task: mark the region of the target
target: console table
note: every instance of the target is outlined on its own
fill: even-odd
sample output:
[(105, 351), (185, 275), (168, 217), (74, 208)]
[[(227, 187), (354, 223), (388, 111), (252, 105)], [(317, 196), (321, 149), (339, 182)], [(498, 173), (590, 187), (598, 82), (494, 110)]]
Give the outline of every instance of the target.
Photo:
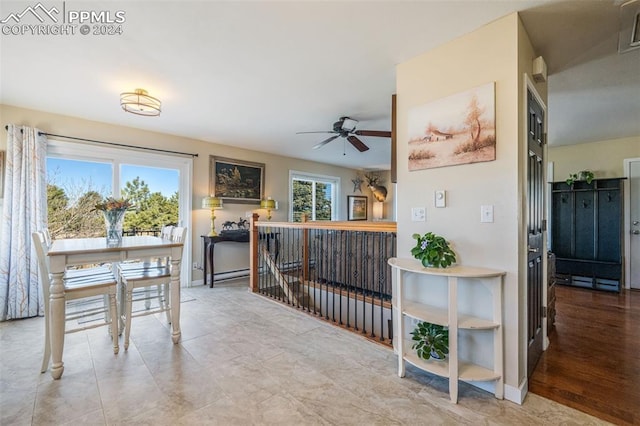
[[(204, 285), (206, 285), (207, 277), (209, 269), (207, 265), (210, 265), (210, 288), (213, 288), (214, 280), (214, 254), (215, 244), (223, 242), (230, 242), (247, 243), (250, 241), (249, 232), (236, 232), (226, 233), (222, 232), (220, 235), (214, 236), (208, 236), (202, 235), (203, 243), (203, 252), (204, 258), (203, 262), (204, 272)], [(275, 232), (265, 233), (260, 232), (259, 235), (259, 239), (266, 241), (268, 250), (271, 251), (271, 244), (273, 240), (275, 259), (277, 261), (279, 254), (280, 245), (279, 240), (279, 233)]]
[[(451, 402), (457, 403), (458, 395), (458, 380), (473, 381), (495, 381), (495, 397), (502, 400), (504, 396), (503, 351), (504, 339), (502, 327), (502, 288), (505, 271), (476, 267), (457, 265), (446, 268), (426, 268), (416, 259), (391, 258), (387, 261), (392, 268), (397, 289), (395, 296), (397, 305), (394, 311), (394, 336), (398, 336), (398, 376), (405, 377), (405, 361), (423, 370), (449, 379), (449, 390)], [(438, 361), (421, 359), (411, 348), (414, 341), (408, 340), (404, 320), (405, 316), (421, 321), (446, 326), (449, 331), (449, 354), (445, 360)], [(459, 360), (458, 353), (458, 329), (475, 330), (493, 330), (493, 366), (489, 368)], [(470, 284), (481, 283), (480, 287), (490, 291), (493, 304), (490, 315), (484, 318), (458, 311), (458, 280), (471, 280)], [(416, 274), (421, 277), (419, 285), (427, 289), (435, 283), (432, 277), (447, 277), (448, 301), (446, 308), (431, 306), (424, 300), (412, 300), (405, 295), (404, 281), (407, 274)]]

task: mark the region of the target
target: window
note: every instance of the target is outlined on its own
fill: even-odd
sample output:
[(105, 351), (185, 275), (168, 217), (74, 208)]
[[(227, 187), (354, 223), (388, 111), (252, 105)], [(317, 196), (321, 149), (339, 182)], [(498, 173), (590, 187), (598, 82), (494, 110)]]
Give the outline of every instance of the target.
[(111, 163), (94, 161), (53, 157), (47, 157), (47, 202), (48, 228), (54, 238), (71, 238), (94, 237), (105, 235), (104, 221), (95, 214), (90, 214), (95, 205), (105, 197), (112, 195), (113, 167)]
[[(163, 225), (179, 223), (179, 170), (174, 168), (152, 167), (135, 164), (117, 164), (117, 160), (71, 159), (53, 156), (48, 156), (47, 164), (48, 225), (53, 238), (75, 238), (103, 236), (105, 231), (103, 220), (99, 215), (92, 213), (96, 204), (107, 196), (130, 198), (136, 208), (126, 213), (124, 224), (125, 235), (148, 234), (157, 234)], [(119, 185), (113, 185), (117, 181)]]
[[(80, 202), (90, 209), (105, 196), (137, 198), (152, 205), (146, 212), (129, 211), (125, 217), (124, 231), (134, 227), (139, 230), (149, 226), (153, 227), (171, 223), (191, 228), (191, 179), (193, 162), (191, 158), (150, 152), (59, 141), (49, 139), (47, 147), (48, 211), (50, 232), (56, 238), (96, 237), (105, 235), (104, 221), (94, 215), (81, 215)], [(182, 260), (181, 282), (189, 283), (191, 252), (191, 238), (187, 238)], [(63, 217), (58, 220), (58, 229), (52, 228), (57, 223), (52, 210), (58, 210)], [(163, 205), (160, 210), (153, 210), (159, 205)], [(67, 217), (75, 211), (75, 217)]]
[(336, 177), (318, 175), (302, 172), (290, 171), (290, 206), (289, 217), (291, 221), (298, 222), (302, 222), (302, 215), (305, 213), (309, 214), (309, 220), (336, 220), (338, 210), (337, 195), (339, 191), (340, 178)]

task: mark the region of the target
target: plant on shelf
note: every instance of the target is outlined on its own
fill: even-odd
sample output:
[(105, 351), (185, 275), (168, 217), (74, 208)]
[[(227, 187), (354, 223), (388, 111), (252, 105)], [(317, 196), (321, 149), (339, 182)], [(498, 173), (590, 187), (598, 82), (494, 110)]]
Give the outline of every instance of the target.
[(567, 185), (571, 186), (576, 181), (582, 180), (586, 181), (587, 184), (591, 184), (594, 178), (594, 174), (592, 171), (588, 170), (583, 170), (577, 173), (571, 173), (567, 179), (566, 180)]
[(425, 322), (419, 322), (414, 330), (410, 333), (414, 342), (412, 349), (416, 350), (418, 357), (427, 360), (431, 358), (443, 360), (449, 352), (449, 332), (447, 328), (441, 325)]
[(416, 246), (411, 249), (411, 253), (418, 261), (419, 259), (424, 267), (446, 268), (456, 261), (456, 256), (446, 239), (431, 232), (422, 235), (414, 234), (411, 237), (417, 240)]

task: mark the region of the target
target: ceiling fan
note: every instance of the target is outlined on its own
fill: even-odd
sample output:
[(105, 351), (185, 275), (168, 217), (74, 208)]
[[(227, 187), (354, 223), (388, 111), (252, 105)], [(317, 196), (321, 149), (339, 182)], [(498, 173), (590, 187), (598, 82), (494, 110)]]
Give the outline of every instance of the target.
[(317, 149), (325, 145), (339, 137), (345, 138), (349, 142), (359, 151), (362, 152), (366, 151), (370, 148), (362, 142), (357, 136), (386, 137), (391, 137), (391, 131), (363, 130), (356, 130), (357, 121), (348, 117), (340, 117), (339, 120), (333, 123), (333, 130), (328, 131), (298, 132), (295, 134), (318, 133), (333, 133), (334, 135), (320, 142), (313, 147), (313, 149)]

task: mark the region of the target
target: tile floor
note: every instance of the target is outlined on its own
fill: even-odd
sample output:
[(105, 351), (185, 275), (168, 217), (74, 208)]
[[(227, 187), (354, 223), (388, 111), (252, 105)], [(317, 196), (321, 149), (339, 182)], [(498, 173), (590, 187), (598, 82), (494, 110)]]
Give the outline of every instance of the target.
[(607, 423), (530, 393), (522, 406), (506, 401), (496, 400), (493, 395), (461, 383), (458, 405), (449, 402), (447, 381), (408, 367), (407, 378), (397, 378), (396, 358), (390, 349), (247, 292), (245, 280), (214, 287), (199, 287), (183, 290), (182, 319), (182, 343), (173, 346), (164, 315), (153, 315), (134, 319), (130, 349), (113, 356), (106, 327), (66, 335), (64, 356), (65, 371), (61, 380), (53, 381), (49, 373), (41, 374), (43, 319), (38, 318), (0, 323), (0, 425), (45, 425), (49, 424), (98, 425), (112, 424), (161, 425), (250, 425), (274, 424), (281, 425), (457, 425), (461, 424), (530, 425), (599, 425)]

